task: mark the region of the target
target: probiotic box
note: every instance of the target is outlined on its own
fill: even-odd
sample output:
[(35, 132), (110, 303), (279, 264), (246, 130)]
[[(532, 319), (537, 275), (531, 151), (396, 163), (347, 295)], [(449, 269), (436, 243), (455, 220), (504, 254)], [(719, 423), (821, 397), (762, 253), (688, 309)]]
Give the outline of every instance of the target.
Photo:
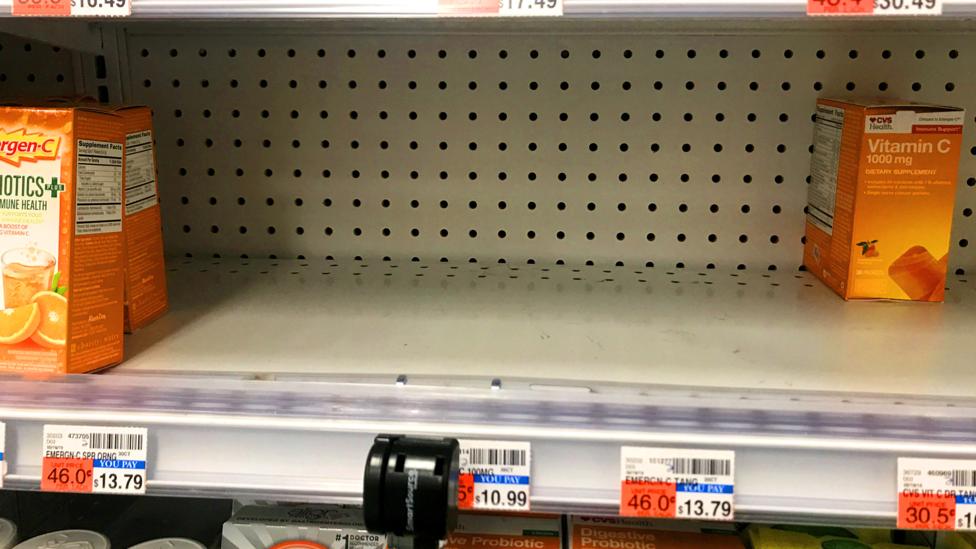
[(121, 117), (110, 112), (82, 107), (39, 107), (0, 106), (0, 265), (3, 289), (0, 307), (0, 371), (77, 373), (94, 370), (120, 362), (123, 355), (123, 250), (122, 213), (123, 138)]

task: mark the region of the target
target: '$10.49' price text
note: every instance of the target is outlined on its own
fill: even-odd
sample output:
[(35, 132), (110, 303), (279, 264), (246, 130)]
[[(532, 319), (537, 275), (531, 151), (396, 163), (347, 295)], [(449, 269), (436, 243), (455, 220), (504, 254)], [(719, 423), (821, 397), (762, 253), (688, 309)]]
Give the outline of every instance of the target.
[(732, 514), (732, 504), (728, 501), (704, 500), (686, 500), (680, 504), (676, 504), (676, 497), (666, 494), (636, 494), (628, 500), (627, 506), (638, 512), (648, 513), (652, 516), (661, 517), (672, 516), (694, 518), (729, 518)]
[(528, 495), (526, 491), (495, 489), (484, 489), (475, 493), (475, 502), (479, 507), (483, 505), (489, 505), (496, 508), (500, 506), (505, 506), (515, 508), (525, 508), (528, 503)]
[(557, 0), (499, 0), (499, 6), (500, 10), (514, 10), (537, 9), (543, 10), (546, 9), (555, 9), (557, 6)]
[(101, 8), (105, 7), (118, 8), (124, 8), (128, 0), (71, 0), (71, 7), (73, 8), (77, 7), (86, 8)]
[(104, 488), (112, 490), (142, 490), (144, 481), (142, 474), (134, 474), (126, 473), (122, 474), (112, 473), (101, 473), (94, 478), (94, 488)]

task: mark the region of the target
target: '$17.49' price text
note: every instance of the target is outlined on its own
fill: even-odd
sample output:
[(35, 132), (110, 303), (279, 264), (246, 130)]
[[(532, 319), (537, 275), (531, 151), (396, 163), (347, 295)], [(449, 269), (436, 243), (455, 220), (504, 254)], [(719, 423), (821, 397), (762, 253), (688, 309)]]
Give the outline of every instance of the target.
[(475, 501), (478, 506), (487, 505), (494, 507), (504, 506), (516, 508), (523, 508), (527, 506), (528, 500), (528, 494), (524, 491), (493, 489), (485, 489), (475, 493)]
[(557, 0), (499, 0), (499, 6), (500, 10), (548, 9), (555, 9), (557, 6)]
[(101, 473), (94, 478), (94, 488), (104, 488), (112, 490), (142, 490), (144, 481), (142, 474), (132, 474), (126, 473), (122, 474), (112, 473)]

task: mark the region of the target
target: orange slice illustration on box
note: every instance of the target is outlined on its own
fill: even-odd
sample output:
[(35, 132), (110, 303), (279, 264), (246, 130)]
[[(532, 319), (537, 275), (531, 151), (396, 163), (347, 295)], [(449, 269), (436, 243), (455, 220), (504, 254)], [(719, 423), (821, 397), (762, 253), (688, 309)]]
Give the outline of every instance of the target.
[(40, 321), (31, 337), (34, 342), (44, 347), (55, 349), (63, 348), (66, 342), (67, 322), (67, 299), (58, 293), (50, 291), (42, 291), (33, 296), (32, 301), (40, 310)]
[(924, 246), (913, 246), (907, 250), (888, 267), (888, 274), (910, 299), (926, 301), (931, 300), (936, 290), (942, 286), (945, 271)]
[(6, 344), (10, 345), (19, 343), (25, 340), (33, 334), (38, 326), (40, 321), (40, 310), (37, 304), (32, 303), (16, 307), (3, 309), (0, 313), (0, 344)]

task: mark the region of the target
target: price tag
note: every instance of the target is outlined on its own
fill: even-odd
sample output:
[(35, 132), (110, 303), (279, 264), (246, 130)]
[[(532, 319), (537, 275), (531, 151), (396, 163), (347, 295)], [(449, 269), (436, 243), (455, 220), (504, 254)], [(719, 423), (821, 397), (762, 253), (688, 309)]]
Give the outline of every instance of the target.
[(634, 517), (681, 518), (732, 521), (734, 517), (734, 451), (630, 447), (621, 447), (621, 493), (619, 515)]
[(7, 471), (7, 464), (5, 460), (5, 423), (0, 422), (0, 488), (4, 487), (3, 486), (3, 481)]
[(71, 0), (71, 16), (97, 17), (123, 17), (131, 15), (131, 7), (130, 0)]
[(491, 16), (514, 17), (545, 16), (563, 16), (563, 0), (438, 0), (439, 16)]
[(12, 16), (33, 16), (56, 17), (70, 16), (89, 17), (122, 17), (131, 15), (131, 0), (12, 0)]
[(942, 530), (976, 530), (976, 460), (898, 458), (898, 528), (907, 529)]
[(146, 488), (147, 429), (143, 428), (52, 425), (44, 425), (43, 457), (41, 491), (121, 494), (145, 494)]
[(460, 440), (460, 467), (458, 505), (458, 509), (471, 509), (525, 511), (530, 510), (530, 442), (471, 440)]
[(807, 14), (812, 16), (831, 15), (852, 15), (856, 16), (873, 15), (899, 15), (903, 16), (918, 15), (942, 15), (942, 0), (807, 0)]
[(562, 0), (499, 0), (499, 16), (559, 16), (563, 15), (563, 4)]

